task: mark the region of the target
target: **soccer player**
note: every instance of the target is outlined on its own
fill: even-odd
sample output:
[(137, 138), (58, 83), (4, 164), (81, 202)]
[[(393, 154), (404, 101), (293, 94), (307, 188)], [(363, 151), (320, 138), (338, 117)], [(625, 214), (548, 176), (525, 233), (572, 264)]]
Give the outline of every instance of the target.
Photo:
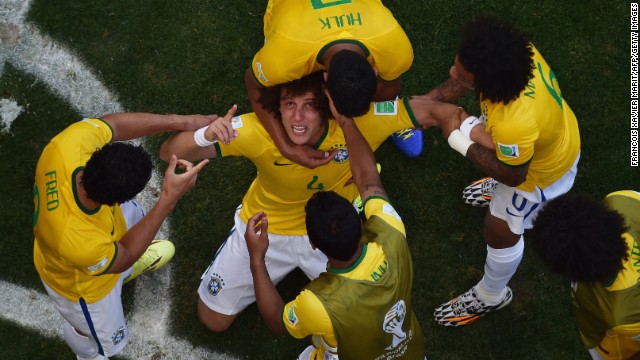
[[(211, 122), (216, 116), (194, 116), (160, 115), (144, 113), (105, 114), (101, 119), (87, 118), (72, 124), (52, 139), (42, 152), (36, 168), (34, 191), (34, 261), (36, 269), (50, 298), (64, 319), (63, 333), (65, 340), (78, 359), (104, 359), (121, 351), (128, 342), (129, 334), (125, 321), (121, 298), (122, 281), (129, 281), (144, 272), (162, 266), (173, 256), (174, 248), (170, 241), (152, 241), (162, 223), (185, 192), (194, 186), (197, 174), (208, 161), (204, 161), (196, 166), (172, 156), (163, 182), (162, 191), (155, 205), (145, 216), (132, 200), (145, 186), (150, 178), (153, 164), (148, 153), (140, 147), (118, 141), (128, 140), (163, 131), (196, 129)], [(184, 168), (185, 172), (181, 174), (174, 173), (176, 166)]]
[[(320, 191), (334, 191), (352, 202), (358, 195), (357, 187), (349, 181), (352, 177), (348, 162), (349, 156), (342, 131), (335, 121), (327, 121), (331, 115), (323, 88), (323, 72), (317, 72), (295, 81), (275, 87), (263, 88), (260, 100), (263, 107), (268, 108), (281, 122), (289, 140), (298, 145), (308, 145), (319, 151), (333, 154), (329, 164), (310, 169), (287, 160), (278, 150), (273, 140), (253, 112), (232, 118), (235, 108), (208, 126), (197, 131), (176, 134), (162, 145), (160, 156), (165, 161), (171, 153), (192, 161), (225, 156), (244, 156), (256, 166), (257, 174), (235, 215), (235, 226), (203, 276), (199, 289), (198, 311), (200, 320), (211, 330), (218, 332), (226, 330), (242, 310), (255, 301), (252, 276), (248, 271), (249, 261), (244, 236), (247, 222), (256, 212), (264, 211), (270, 215), (269, 234), (271, 243), (267, 258), (269, 273), (276, 284), (298, 266), (312, 280), (326, 269), (326, 256), (309, 245), (304, 217), (304, 206), (313, 193)], [(372, 104), (367, 115), (354, 119), (372, 148), (376, 150), (391, 133), (405, 128), (435, 125), (428, 104), (432, 103), (424, 95), (400, 100)]]
[[(410, 68), (413, 60), (413, 49), (407, 36), (390, 11), (378, 0), (347, 1), (343, 0), (329, 1), (269, 0), (264, 17), (264, 45), (255, 55), (245, 75), (245, 83), (252, 108), (275, 141), (280, 151), (287, 159), (311, 168), (330, 162), (330, 157), (310, 147), (294, 144), (286, 137), (281, 125), (259, 102), (260, 88), (282, 84), (320, 70), (328, 71), (327, 86), (339, 113), (352, 117), (359, 116), (367, 112), (372, 101), (392, 100), (397, 97), (400, 87), (400, 76)], [(423, 145), (422, 132), (418, 130), (400, 131), (393, 140), (405, 154), (414, 158), (421, 153)]]
[(640, 193), (628, 190), (614, 192), (606, 196), (602, 203), (585, 196), (568, 194), (549, 201), (539, 213), (531, 232), (532, 245), (540, 257), (552, 272), (562, 275), (571, 281), (573, 307), (582, 339), (593, 359), (640, 359)]
[(300, 355), (299, 359), (417, 359), (425, 359), (425, 343), (419, 323), (413, 311), (411, 298), (413, 278), (412, 261), (402, 220), (389, 201), (376, 168), (373, 152), (358, 129), (353, 119), (341, 116), (334, 111), (334, 115), (342, 130), (349, 150), (351, 171), (365, 206), (366, 221), (363, 225), (358, 214), (349, 201), (334, 192), (316, 192), (306, 205), (306, 221), (310, 245), (328, 256), (327, 271), (314, 280), (292, 301), (285, 305), (270, 278), (264, 256), (270, 248), (268, 214), (260, 211), (249, 220), (245, 235), (259, 310), (269, 328), (277, 334), (288, 334), (301, 339), (311, 335), (313, 343)]
[(532, 220), (545, 202), (566, 192), (573, 186), (580, 154), (580, 139), (576, 117), (562, 96), (555, 74), (529, 39), (510, 23), (494, 17), (480, 17), (467, 22), (462, 30), (462, 35), (449, 79), (427, 95), (435, 99), (451, 101), (472, 90), (479, 98), (482, 118), (460, 118), (457, 112), (448, 107), (449, 115), (440, 115), (442, 132), (448, 143), (486, 174), (498, 182), (484, 220), (483, 237), (488, 246), (483, 278), (470, 290), (436, 308), (434, 314), (436, 321), (443, 326), (458, 326), (472, 323), (489, 312), (506, 306), (512, 299), (512, 291), (507, 285), (522, 259), (524, 246), (523, 230), (531, 228)]

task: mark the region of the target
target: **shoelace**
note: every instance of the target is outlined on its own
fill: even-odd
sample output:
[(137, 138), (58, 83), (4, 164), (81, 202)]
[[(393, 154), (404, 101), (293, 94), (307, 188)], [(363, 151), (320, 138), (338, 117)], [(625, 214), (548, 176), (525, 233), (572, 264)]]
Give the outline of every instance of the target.
[(396, 133), (398, 137), (402, 137), (403, 140), (407, 140), (408, 139), (414, 135), (414, 132), (411, 130), (413, 129), (405, 129)]

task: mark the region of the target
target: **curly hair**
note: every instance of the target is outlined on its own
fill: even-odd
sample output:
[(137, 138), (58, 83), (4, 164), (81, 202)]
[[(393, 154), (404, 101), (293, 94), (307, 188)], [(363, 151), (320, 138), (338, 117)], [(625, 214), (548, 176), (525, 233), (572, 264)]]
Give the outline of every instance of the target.
[(326, 255), (331, 258), (343, 261), (347, 261), (355, 254), (360, 240), (362, 228), (360, 217), (355, 209), (349, 201), (332, 191), (321, 191), (313, 194), (305, 206), (306, 214), (305, 220), (309, 239), (314, 245)]
[(628, 259), (628, 249), (625, 239), (621, 236), (628, 230), (625, 226), (624, 219), (620, 214), (606, 207), (604, 203), (595, 201), (584, 195), (565, 194), (548, 202), (539, 213), (534, 221), (530, 238), (535, 251), (552, 272), (559, 274), (574, 282), (594, 283), (599, 282), (606, 283), (614, 279), (617, 273), (623, 269), (623, 261)]
[(129, 143), (115, 142), (106, 145), (92, 154), (86, 164), (82, 178), (82, 184), (89, 198), (101, 204), (112, 206), (117, 203), (122, 203), (131, 199), (144, 189), (151, 176), (153, 165), (149, 154), (140, 146), (135, 146)]
[(457, 53), (459, 60), (464, 67), (474, 75), (475, 79), (474, 87), (483, 97), (495, 103), (501, 102), (506, 104), (517, 98), (526, 87), (533, 74), (534, 67), (532, 46), (527, 36), (508, 22), (498, 18), (485, 16), (473, 19), (466, 23), (462, 29), (461, 40), (458, 46)]
[(349, 117), (354, 117), (361, 116), (367, 113), (374, 99), (377, 88), (377, 80), (375, 72), (370, 64), (365, 57), (355, 52), (347, 50), (341, 50), (333, 55), (327, 72), (326, 86), (333, 101), (335, 107), (339, 114)]
[(324, 123), (332, 117), (331, 111), (328, 100), (324, 92), (324, 80), (322, 71), (317, 71), (301, 78), (287, 83), (278, 85), (271, 87), (261, 87), (258, 101), (261, 106), (269, 112), (273, 114), (277, 119), (281, 120), (281, 114), (279, 109), (280, 105), (280, 100), (282, 96), (301, 96), (307, 93), (312, 93), (315, 99), (315, 105)]

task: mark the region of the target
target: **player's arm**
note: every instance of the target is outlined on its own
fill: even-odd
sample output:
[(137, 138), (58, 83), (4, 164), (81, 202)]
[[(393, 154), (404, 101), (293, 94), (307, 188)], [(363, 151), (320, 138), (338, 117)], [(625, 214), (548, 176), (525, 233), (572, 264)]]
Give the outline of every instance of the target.
[(237, 106), (233, 105), (224, 117), (219, 117), (210, 124), (195, 131), (184, 131), (175, 134), (163, 143), (160, 149), (160, 158), (168, 163), (172, 155), (176, 155), (179, 158), (191, 161), (198, 161), (204, 159), (216, 158), (217, 154), (214, 144), (218, 141), (227, 144), (238, 136), (237, 131), (233, 129), (231, 120), (237, 110)]
[[(455, 105), (448, 103), (434, 100), (427, 95), (412, 96), (408, 101), (409, 107), (416, 121), (425, 129), (433, 126), (437, 126), (441, 128), (445, 139), (454, 129), (459, 129), (461, 125), (469, 116), (463, 109)], [(479, 123), (472, 128), (470, 135), (471, 140), (489, 149), (495, 149), (493, 141), (490, 136), (486, 131), (483, 125)]]
[(391, 81), (387, 81), (378, 77), (377, 80), (377, 84), (376, 93), (374, 97), (374, 101), (378, 102), (383, 101), (395, 100), (399, 94), (400, 88), (401, 83), (399, 78)]
[(368, 143), (358, 129), (353, 119), (342, 115), (338, 113), (334, 106), (328, 91), (326, 93), (329, 100), (331, 110), (335, 119), (341, 127), (343, 131), (349, 154), (349, 159), (353, 180), (356, 184), (363, 202), (369, 197), (376, 196), (387, 198), (387, 195), (383, 187), (372, 150)]
[[(503, 163), (497, 158), (495, 146), (490, 136), (477, 118), (471, 117), (463, 110), (459, 108), (458, 115), (451, 115), (449, 121), (441, 123), (441, 129), (443, 136), (448, 142), (451, 147), (466, 157), (477, 167), (487, 175), (506, 185), (515, 187), (521, 184), (525, 181), (529, 166), (529, 161), (521, 165), (515, 166), (509, 166)], [(490, 142), (491, 146), (484, 145)]]
[(166, 115), (147, 113), (117, 113), (113, 114), (104, 115), (101, 119), (110, 125), (113, 130), (113, 141), (121, 141), (135, 139), (144, 136), (167, 131), (191, 131), (207, 125), (217, 118), (217, 115)]
[(256, 301), (260, 312), (267, 326), (275, 333), (281, 335), (285, 335), (286, 331), (281, 320), (282, 313), (284, 306), (284, 302), (274, 285), (268, 273), (265, 262), (265, 255), (269, 245), (268, 232), (268, 223), (266, 215), (263, 211), (251, 217), (248, 221), (245, 234), (245, 238), (250, 258), (250, 267), (253, 278)]
[(410, 100), (410, 105), (418, 122), (424, 124), (436, 122), (441, 129), (443, 137), (448, 140), (451, 147), (465, 156), (477, 167), (487, 175), (506, 185), (515, 187), (524, 182), (528, 171), (529, 161), (519, 166), (507, 166), (498, 159), (495, 152), (495, 146), (491, 137), (486, 131), (482, 122), (466, 113), (463, 109), (450, 104), (435, 101), (423, 96)]
[[(166, 218), (173, 209), (180, 198), (195, 185), (197, 175), (208, 161), (207, 159), (195, 166), (184, 160), (179, 160), (173, 155), (169, 161), (169, 166), (165, 174), (159, 199), (152, 209), (137, 223), (123, 235), (120, 241), (116, 243), (117, 249), (117, 254), (113, 263), (106, 273), (122, 273), (131, 267), (143, 254), (154, 238), (160, 227)], [(180, 174), (175, 173), (176, 166), (182, 167), (185, 171)]]
[(457, 79), (450, 78), (438, 86), (427, 93), (426, 96), (434, 100), (446, 102), (452, 102), (463, 96), (472, 90), (465, 88)]
[(290, 160), (308, 168), (314, 168), (321, 165), (327, 164), (331, 159), (328, 153), (316, 150), (309, 146), (296, 145), (291, 142), (285, 132), (281, 122), (272, 114), (261, 106), (259, 102), (261, 84), (255, 79), (252, 68), (250, 66), (245, 73), (245, 84), (247, 92), (252, 108), (267, 131), (274, 141), (281, 154)]

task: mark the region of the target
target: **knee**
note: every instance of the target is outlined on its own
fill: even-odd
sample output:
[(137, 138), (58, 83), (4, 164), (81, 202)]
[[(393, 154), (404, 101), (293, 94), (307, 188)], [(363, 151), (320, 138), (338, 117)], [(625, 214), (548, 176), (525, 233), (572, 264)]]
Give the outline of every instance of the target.
[(211, 309), (204, 304), (201, 299), (198, 299), (197, 308), (198, 317), (200, 322), (204, 325), (211, 331), (216, 333), (220, 333), (226, 331), (234, 320), (237, 315), (227, 315), (221, 314)]

